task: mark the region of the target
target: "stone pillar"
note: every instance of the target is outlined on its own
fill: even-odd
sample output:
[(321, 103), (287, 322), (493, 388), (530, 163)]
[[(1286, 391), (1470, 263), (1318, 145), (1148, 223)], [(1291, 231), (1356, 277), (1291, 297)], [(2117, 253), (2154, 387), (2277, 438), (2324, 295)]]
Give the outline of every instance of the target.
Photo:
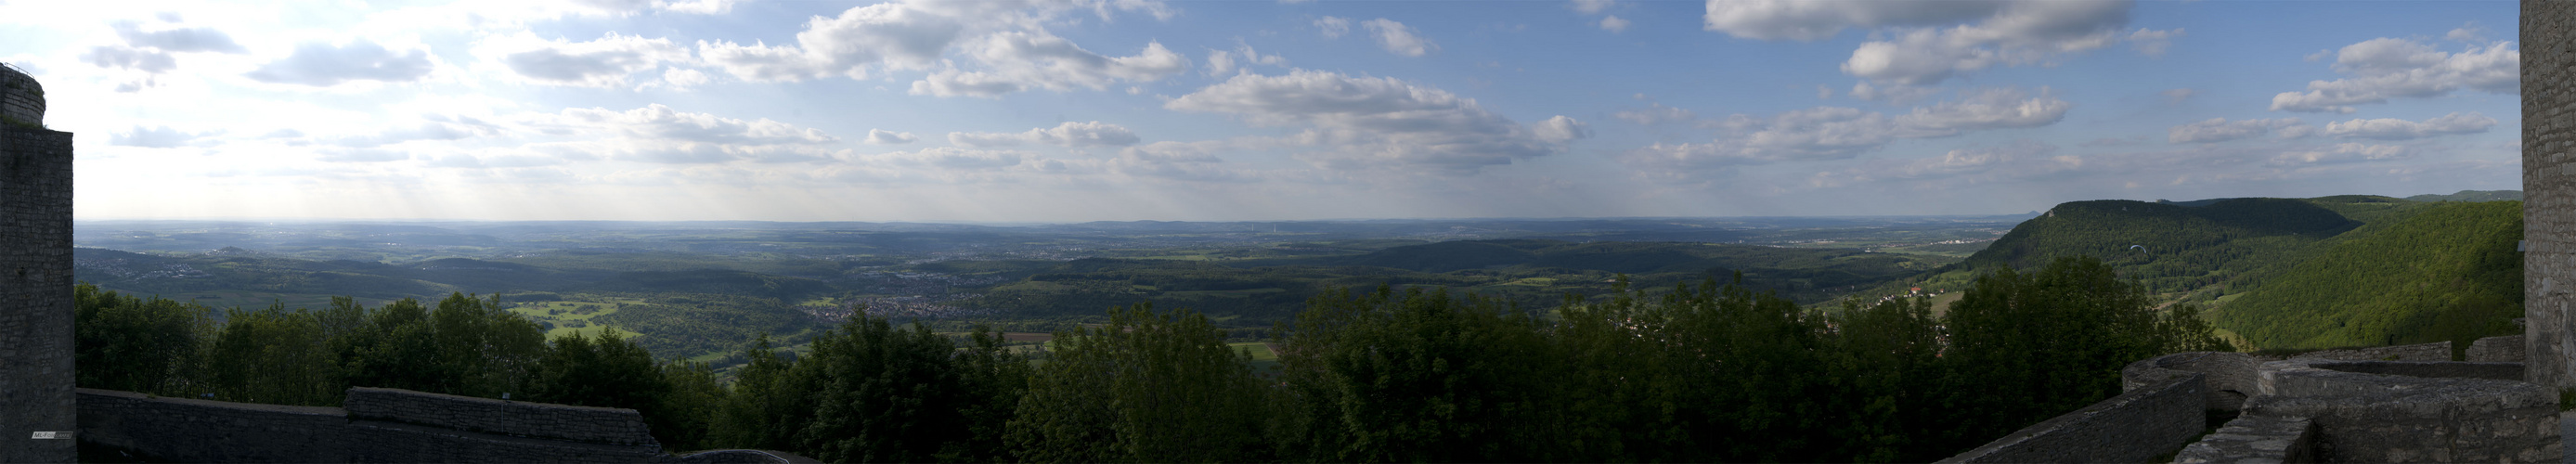
[[(74, 388), (71, 230), (72, 186), (72, 134), (41, 129), (42, 96), (32, 79), (11, 69), (0, 68), (1, 116), (13, 116), (0, 123), (0, 463), (74, 461), (76, 420)], [(47, 432), (58, 432), (59, 439), (34, 438)], [(32, 106), (34, 120), (21, 119)]]
[(2520, 5), (2521, 76), (2523, 117), (2524, 263), (2528, 381), (2557, 389), (2576, 385), (2576, 317), (2571, 317), (2571, 292), (2576, 289), (2576, 153), (2576, 93), (2576, 42), (2576, 35), (2569, 32), (2576, 24), (2576, 2), (2549, 0), (2523, 0)]

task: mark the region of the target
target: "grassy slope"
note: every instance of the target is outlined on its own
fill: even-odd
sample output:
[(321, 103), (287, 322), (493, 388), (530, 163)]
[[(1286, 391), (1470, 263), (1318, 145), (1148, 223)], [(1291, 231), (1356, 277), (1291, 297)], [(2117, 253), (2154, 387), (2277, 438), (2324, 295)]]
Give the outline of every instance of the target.
[(2438, 203), (2396, 211), (2390, 218), (2332, 239), (2271, 277), (2253, 285), (2212, 313), (2215, 323), (2265, 348), (2316, 348), (2414, 343), (2463, 339), (2512, 331), (2508, 319), (2519, 317), (2522, 293), (2519, 255), (2512, 250), (2521, 236), (2520, 202)]

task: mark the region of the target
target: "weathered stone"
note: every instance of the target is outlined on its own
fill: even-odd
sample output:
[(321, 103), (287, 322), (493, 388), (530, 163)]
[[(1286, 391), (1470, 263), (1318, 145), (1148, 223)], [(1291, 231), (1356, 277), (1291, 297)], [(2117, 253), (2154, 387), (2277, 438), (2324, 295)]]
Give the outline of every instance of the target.
[[(70, 462), (75, 458), (76, 442), (71, 439), (31, 439), (39, 432), (62, 432), (59, 436), (71, 436), (76, 427), (73, 367), (72, 261), (69, 255), (54, 252), (71, 248), (73, 134), (46, 130), (33, 125), (0, 121), (0, 462)], [(44, 101), (33, 92), (34, 81), (13, 70), (0, 69), (0, 114), (18, 122), (31, 113), (40, 119)]]
[(2569, 314), (2576, 284), (2576, 151), (2576, 124), (2571, 124), (2569, 108), (2576, 108), (2576, 92), (2567, 92), (2576, 79), (2576, 2), (2546, 0), (2522, 0), (2520, 22), (2522, 106), (2523, 118), (2524, 262), (2526, 360), (2528, 381), (2554, 388), (2576, 388), (2576, 319)]
[(2185, 372), (2133, 388), (2118, 396), (2019, 430), (1978, 448), (1938, 462), (1947, 463), (2058, 462), (2144, 462), (2173, 451), (2204, 429), (2207, 388), (2202, 374)]
[(729, 450), (677, 456), (661, 452), (634, 410), (506, 401), (377, 388), (353, 388), (344, 402), (352, 408), (289, 406), (154, 397), (132, 392), (80, 389), (80, 441), (153, 459), (177, 462), (357, 462), (361, 463), (464, 462), (803, 463), (813, 460), (783, 452), (759, 450)]

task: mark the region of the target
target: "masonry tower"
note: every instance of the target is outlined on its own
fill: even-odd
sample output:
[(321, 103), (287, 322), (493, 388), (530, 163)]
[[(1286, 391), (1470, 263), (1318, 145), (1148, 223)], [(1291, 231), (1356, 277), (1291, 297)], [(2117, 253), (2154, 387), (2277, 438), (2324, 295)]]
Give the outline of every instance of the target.
[[(42, 89), (31, 76), (0, 65), (0, 462), (72, 462), (75, 458), (75, 427), (71, 233), (72, 187), (72, 134), (43, 128), (45, 105)], [(59, 439), (38, 439), (46, 432), (59, 432)]]
[(2524, 264), (2528, 381), (2546, 386), (2560, 388), (2576, 387), (2576, 314), (2570, 291), (2576, 291), (2576, 30), (2576, 2), (2549, 0), (2522, 0), (2520, 20), (2524, 214)]

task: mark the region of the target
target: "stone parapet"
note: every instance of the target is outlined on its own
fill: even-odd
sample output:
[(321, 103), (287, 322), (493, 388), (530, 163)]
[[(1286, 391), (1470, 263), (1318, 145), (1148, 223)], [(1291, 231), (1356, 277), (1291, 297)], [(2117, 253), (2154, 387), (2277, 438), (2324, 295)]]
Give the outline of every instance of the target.
[(423, 425), (484, 433), (608, 444), (658, 447), (637, 411), (630, 409), (592, 407), (511, 401), (430, 393), (396, 389), (356, 387), (350, 389), (343, 404), (351, 418)]
[(2330, 349), (2293, 355), (2288, 359), (2319, 359), (2342, 360), (2387, 361), (2422, 361), (2427, 362), (2454, 361), (2450, 342), (2436, 342), (2419, 344), (2361, 348)]
[[(785, 452), (761, 450), (725, 450), (677, 456), (665, 453), (646, 436), (640, 440), (624, 435), (644, 431), (642, 420), (629, 410), (517, 402), (496, 409), (490, 400), (389, 389), (354, 389), (344, 402), (359, 408), (287, 406), (156, 397), (132, 392), (79, 389), (79, 442), (131, 454), (146, 461), (189, 462), (343, 462), (366, 463), (464, 462), (577, 462), (707, 464), (801, 464), (815, 461)], [(491, 432), (494, 423), (505, 429), (543, 423), (561, 424), (562, 428), (528, 435)], [(558, 437), (609, 437), (596, 440), (572, 440)], [(484, 427), (474, 431), (441, 423)], [(413, 417), (402, 414), (421, 411), (432, 416)], [(626, 414), (596, 414), (598, 409)]]
[(2205, 406), (2211, 410), (2234, 411), (2241, 409), (2242, 403), (2257, 391), (2258, 381), (2256, 370), (2261, 361), (2245, 353), (2225, 352), (2188, 352), (2150, 358), (2132, 363), (2122, 369), (2123, 390), (2133, 390), (2167, 378), (2196, 373), (2205, 376), (2207, 396)]
[(2557, 398), (2554, 389), (2512, 379), (2520, 377), (2519, 365), (2507, 363), (2388, 362), (2297, 359), (2264, 363), (2259, 372), (2262, 394), (2248, 401), (2243, 411), (2246, 416), (2298, 417), (2311, 419), (2319, 432), (2316, 449), (2319, 460), (2339, 462), (2531, 462), (2560, 460), (2562, 451), (2557, 420)]
[(1938, 462), (1945, 463), (2093, 462), (2146, 462), (2174, 451), (2204, 430), (2206, 391), (2203, 374), (2187, 373), (2157, 380), (2114, 397), (2031, 426), (1964, 453)]
[(2527, 360), (2524, 334), (2482, 338), (2474, 341), (2465, 354), (2464, 361), (2473, 362), (2494, 362), (2521, 363)]
[(2298, 463), (2317, 462), (2315, 451), (2318, 434), (2312, 420), (2302, 417), (2262, 416), (2243, 416), (2229, 422), (2214, 433), (2178, 452), (2173, 460), (2174, 464)]

